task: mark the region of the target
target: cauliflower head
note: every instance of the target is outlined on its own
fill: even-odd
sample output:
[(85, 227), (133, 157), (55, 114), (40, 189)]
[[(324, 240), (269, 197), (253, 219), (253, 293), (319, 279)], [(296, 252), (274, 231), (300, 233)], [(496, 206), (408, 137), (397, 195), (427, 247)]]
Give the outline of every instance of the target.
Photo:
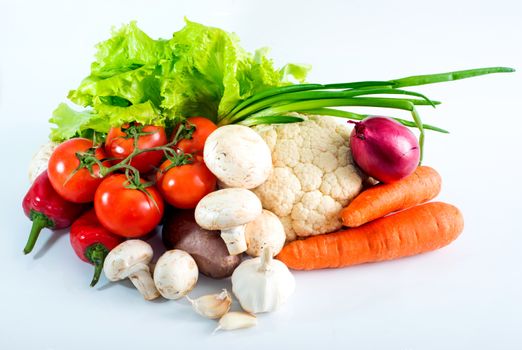
[(253, 190), (260, 199), (264, 208), (276, 214), (282, 221), (288, 241), (294, 240), (298, 237), (303, 237), (335, 231), (342, 226), (339, 213), (361, 190), (365, 177), (355, 165), (349, 147), (349, 138), (351, 129), (348, 125), (339, 123), (330, 117), (310, 116), (304, 121), (299, 123), (255, 126), (254, 128), (267, 143), (272, 153), (273, 171), (266, 182)]

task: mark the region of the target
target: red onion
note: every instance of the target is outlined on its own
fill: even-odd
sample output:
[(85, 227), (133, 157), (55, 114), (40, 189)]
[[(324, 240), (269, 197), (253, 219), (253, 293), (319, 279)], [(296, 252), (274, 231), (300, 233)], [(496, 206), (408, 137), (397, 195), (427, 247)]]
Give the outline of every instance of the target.
[(384, 183), (395, 182), (411, 174), (416, 168), (420, 159), (420, 149), (418, 141), (415, 135), (406, 127), (391, 118), (385, 117), (372, 116), (367, 118), (360, 122), (356, 122), (350, 137), (350, 144), (353, 157), (358, 166), (368, 175)]

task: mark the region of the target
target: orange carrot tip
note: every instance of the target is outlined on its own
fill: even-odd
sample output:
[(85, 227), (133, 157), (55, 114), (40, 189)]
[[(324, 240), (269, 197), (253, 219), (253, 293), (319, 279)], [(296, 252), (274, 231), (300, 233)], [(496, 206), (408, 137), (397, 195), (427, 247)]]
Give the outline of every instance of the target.
[(403, 210), (428, 201), (434, 198), (440, 193), (441, 187), (441, 177), (433, 168), (426, 166), (419, 166), (411, 175), (397, 182), (386, 184), (379, 184), (369, 188), (360, 193), (348, 206), (341, 211), (341, 218), (344, 225), (348, 227), (357, 227), (371, 221), (396, 211)]

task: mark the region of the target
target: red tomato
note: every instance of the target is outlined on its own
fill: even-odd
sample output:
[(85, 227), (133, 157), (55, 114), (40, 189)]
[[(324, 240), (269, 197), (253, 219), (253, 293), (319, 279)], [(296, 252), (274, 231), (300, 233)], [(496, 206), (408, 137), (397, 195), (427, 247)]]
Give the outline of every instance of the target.
[[(69, 201), (77, 203), (84, 203), (93, 201), (95, 192), (102, 180), (99, 176), (99, 165), (92, 165), (93, 174), (92, 176), (87, 168), (83, 168), (73, 173), (79, 165), (80, 161), (75, 154), (78, 152), (85, 152), (93, 147), (93, 141), (83, 138), (73, 138), (59, 145), (52, 154), (49, 160), (47, 173), (52, 186), (62, 197)], [(108, 158), (102, 148), (96, 148), (95, 155), (97, 159)], [(104, 162), (103, 165), (110, 166), (110, 162)]]
[[(128, 137), (124, 130), (130, 126), (127, 124), (120, 127), (112, 127), (107, 136), (105, 144), (105, 150), (110, 157), (122, 160), (132, 153), (134, 149), (134, 139), (132, 136)], [(138, 141), (138, 149), (142, 149), (162, 146), (167, 143), (167, 139), (165, 131), (163, 127), (149, 125), (142, 128), (141, 132), (151, 134), (139, 136)], [(163, 151), (150, 151), (138, 155), (133, 158), (130, 165), (136, 168), (141, 173), (146, 173), (152, 170), (159, 165), (163, 157)], [(130, 127), (140, 127), (139, 124), (135, 124)]]
[(204, 148), (205, 141), (212, 132), (218, 128), (211, 120), (203, 117), (191, 117), (186, 120), (196, 128), (193, 133), (191, 139), (184, 139), (180, 141), (175, 146), (185, 153), (202, 153)]
[[(121, 236), (129, 238), (134, 238), (144, 236), (155, 228), (160, 222), (162, 218), (164, 210), (164, 205), (163, 200), (156, 188), (152, 186), (146, 188), (151, 197), (150, 197), (141, 190), (125, 188), (130, 184), (124, 174), (113, 174), (104, 179), (95, 193), (94, 204), (96, 215), (102, 225), (112, 232)], [(142, 178), (141, 183), (145, 182)]]
[(164, 173), (163, 170), (171, 164), (171, 160), (167, 160), (160, 166), (160, 170), (157, 173), (157, 186), (164, 199), (170, 204), (175, 207), (184, 209), (195, 208), (199, 201), (207, 194), (215, 190), (216, 184), (216, 178), (208, 169), (204, 163), (202, 156), (194, 156), (194, 163), (172, 167)]

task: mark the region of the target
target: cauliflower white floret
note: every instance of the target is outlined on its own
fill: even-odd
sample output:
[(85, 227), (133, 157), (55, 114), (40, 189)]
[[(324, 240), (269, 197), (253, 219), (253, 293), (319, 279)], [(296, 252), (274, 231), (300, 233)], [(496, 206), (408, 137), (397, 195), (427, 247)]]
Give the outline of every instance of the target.
[(341, 227), (339, 212), (361, 191), (365, 177), (354, 164), (349, 147), (350, 128), (345, 124), (340, 124), (330, 117), (309, 116), (304, 122), (291, 124), (263, 125), (254, 127), (268, 145), (272, 153), (273, 172), (265, 183), (253, 190), (260, 199), (264, 207), (277, 215), (283, 223), (288, 241), (302, 237), (335, 231)]

